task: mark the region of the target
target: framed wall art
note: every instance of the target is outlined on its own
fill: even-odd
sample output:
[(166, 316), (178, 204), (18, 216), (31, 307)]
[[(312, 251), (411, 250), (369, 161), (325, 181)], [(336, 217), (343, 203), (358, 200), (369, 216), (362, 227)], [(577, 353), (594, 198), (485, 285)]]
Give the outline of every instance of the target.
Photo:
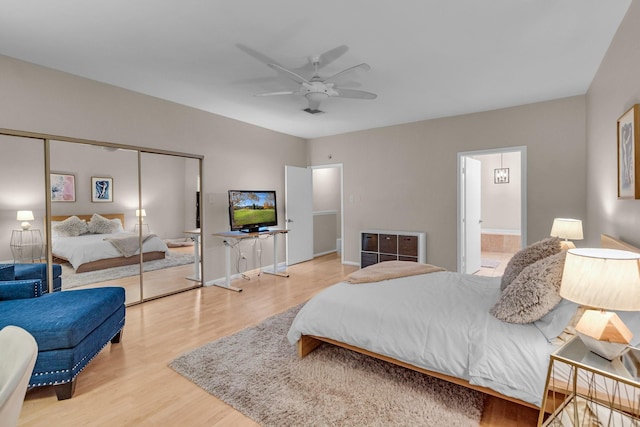
[(113, 202), (113, 178), (107, 177), (91, 177), (92, 198), (92, 202)]
[(639, 138), (638, 132), (640, 129), (640, 104), (635, 104), (617, 120), (617, 152), (618, 174), (618, 199), (640, 199), (640, 184), (638, 181), (639, 160), (638, 162)]
[(494, 169), (494, 184), (498, 184), (509, 183), (509, 168), (496, 168), (498, 169)]
[(73, 174), (51, 173), (50, 175), (51, 197), (51, 202), (75, 202), (75, 177)]

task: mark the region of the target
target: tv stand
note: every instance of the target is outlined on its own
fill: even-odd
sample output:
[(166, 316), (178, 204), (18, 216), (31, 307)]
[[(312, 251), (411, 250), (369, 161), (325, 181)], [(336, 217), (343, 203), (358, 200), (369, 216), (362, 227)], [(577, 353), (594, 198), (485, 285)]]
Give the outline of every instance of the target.
[(268, 271), (264, 271), (264, 273), (285, 277), (289, 277), (288, 272), (279, 273), (277, 270), (278, 262), (278, 234), (283, 236), (290, 230), (284, 229), (266, 229), (266, 230), (254, 232), (248, 231), (235, 231), (214, 233), (213, 235), (224, 239), (225, 251), (226, 271), (224, 284), (220, 284), (213, 282), (206, 282), (210, 284), (238, 292), (242, 291), (242, 289), (237, 287), (231, 286), (231, 247), (234, 245), (228, 241), (231, 240), (257, 239), (263, 236), (273, 236), (273, 272)]

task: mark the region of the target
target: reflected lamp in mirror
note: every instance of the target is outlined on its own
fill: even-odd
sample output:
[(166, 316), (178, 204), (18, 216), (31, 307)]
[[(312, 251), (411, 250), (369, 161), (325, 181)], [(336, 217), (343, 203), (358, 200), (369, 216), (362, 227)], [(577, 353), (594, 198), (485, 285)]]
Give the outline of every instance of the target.
[(552, 227), (550, 235), (553, 237), (558, 237), (563, 239), (562, 246), (563, 249), (571, 249), (576, 247), (572, 240), (583, 240), (583, 234), (582, 221), (577, 219), (563, 218), (555, 218)]
[(138, 232), (141, 229), (144, 233), (145, 229), (147, 233), (150, 233), (150, 229), (148, 224), (144, 222), (144, 218), (146, 217), (146, 213), (145, 209), (139, 209), (137, 210), (136, 211), (136, 217), (139, 218), (139, 223), (136, 223), (134, 227), (134, 232)]
[(580, 319), (575, 329), (587, 348), (595, 353), (611, 361), (626, 349), (633, 335), (616, 313), (606, 310), (633, 311), (640, 311), (640, 254), (627, 251), (608, 249), (585, 248), (568, 250), (565, 262), (560, 291), (560, 296), (588, 308)]
[(31, 225), (28, 221), (34, 220), (34, 216), (32, 211), (26, 210), (19, 210), (21, 211), (17, 211), (17, 215), (16, 219), (19, 221), (22, 221), (21, 226), (23, 230), (29, 230), (31, 226)]

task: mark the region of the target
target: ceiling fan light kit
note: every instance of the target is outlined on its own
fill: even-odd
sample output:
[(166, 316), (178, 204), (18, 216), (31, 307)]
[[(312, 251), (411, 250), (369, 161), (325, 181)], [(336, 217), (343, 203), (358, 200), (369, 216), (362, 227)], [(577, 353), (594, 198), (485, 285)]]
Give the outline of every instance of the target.
[(336, 78), (341, 77), (348, 73), (358, 69), (369, 71), (370, 67), (367, 63), (362, 63), (345, 69), (327, 78), (322, 78), (319, 74), (318, 70), (334, 60), (340, 55), (346, 52), (346, 47), (342, 46), (339, 55), (333, 53), (338, 51), (339, 47), (320, 56), (313, 56), (309, 58), (314, 70), (313, 76), (308, 79), (293, 71), (277, 64), (273, 63), (266, 64), (271, 68), (280, 74), (289, 77), (301, 86), (296, 91), (286, 91), (272, 92), (256, 95), (257, 96), (302, 95), (308, 100), (308, 108), (302, 110), (311, 114), (323, 113), (319, 108), (321, 102), (330, 97), (358, 99), (374, 99), (378, 96), (373, 93), (359, 90), (342, 88), (338, 87), (334, 81)]

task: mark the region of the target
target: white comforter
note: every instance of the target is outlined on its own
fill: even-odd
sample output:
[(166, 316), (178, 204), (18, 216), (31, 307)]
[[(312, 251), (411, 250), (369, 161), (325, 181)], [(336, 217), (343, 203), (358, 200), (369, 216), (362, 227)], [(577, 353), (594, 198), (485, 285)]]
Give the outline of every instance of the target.
[[(119, 236), (132, 235), (132, 233), (120, 232), (121, 233), (103, 234), (86, 234), (74, 237), (56, 237), (52, 239), (52, 252), (54, 256), (60, 257), (68, 260), (75, 270), (84, 263), (105, 259), (121, 257), (122, 253), (109, 241), (104, 241), (105, 237), (115, 237)], [(142, 248), (143, 252), (163, 251), (167, 254), (169, 250), (166, 244), (157, 236), (153, 236), (143, 242)], [(135, 253), (140, 254), (139, 250)]]
[(550, 353), (555, 349), (533, 324), (520, 325), (505, 323), (490, 315), (489, 310), (498, 299), (500, 290), (500, 278), (481, 277), (449, 272), (438, 272), (428, 274), (364, 284), (339, 283), (321, 292), (304, 305), (293, 322), (288, 335), (290, 343), (295, 344), (302, 334), (325, 337), (397, 359), (419, 367), (467, 380), (472, 384), (487, 387), (506, 395), (540, 406), (543, 394)]

